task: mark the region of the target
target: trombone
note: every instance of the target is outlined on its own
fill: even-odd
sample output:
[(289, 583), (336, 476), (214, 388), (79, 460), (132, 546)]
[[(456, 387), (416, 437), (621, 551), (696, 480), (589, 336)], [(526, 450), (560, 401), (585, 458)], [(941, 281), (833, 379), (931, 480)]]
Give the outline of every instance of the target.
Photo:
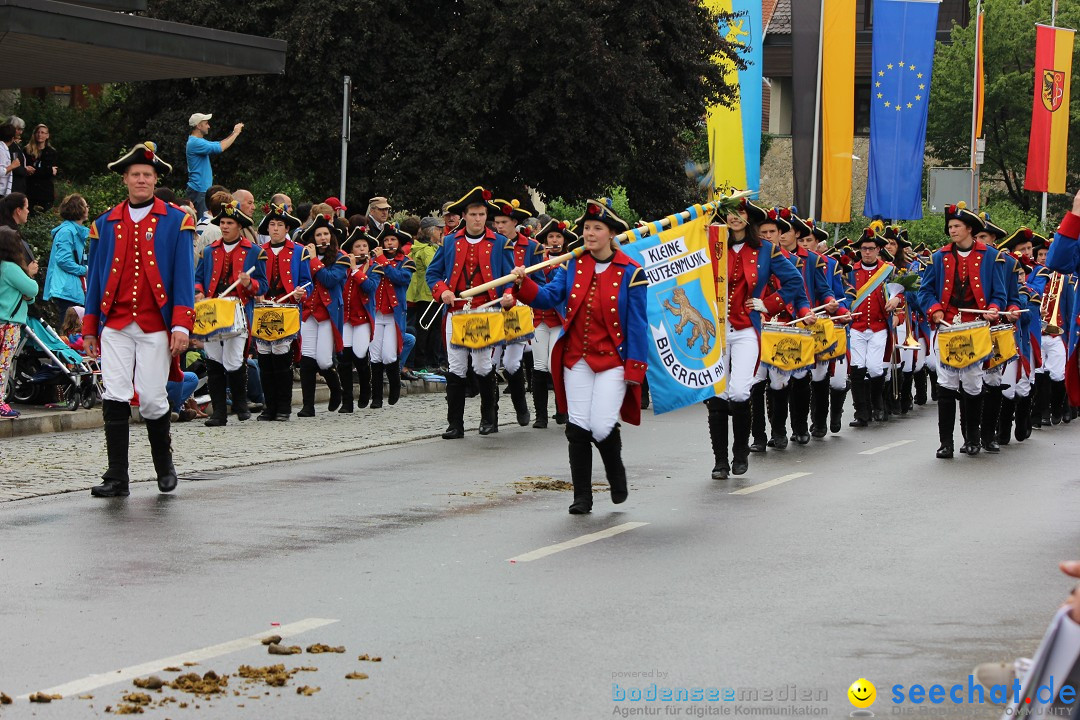
[(1065, 333), (1059, 324), (1060, 301), (1065, 279), (1061, 273), (1052, 272), (1049, 280), (1044, 290), (1040, 304), (1040, 312), (1043, 334), (1057, 337)]

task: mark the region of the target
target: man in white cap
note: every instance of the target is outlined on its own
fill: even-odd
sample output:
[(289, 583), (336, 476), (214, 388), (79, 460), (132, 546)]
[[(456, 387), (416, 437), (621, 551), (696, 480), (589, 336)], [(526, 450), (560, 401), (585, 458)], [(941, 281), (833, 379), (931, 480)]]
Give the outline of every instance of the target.
[(212, 114), (194, 113), (189, 117), (189, 125), (192, 129), (187, 142), (186, 151), (189, 177), (187, 187), (187, 197), (192, 201), (201, 217), (207, 212), (205, 193), (213, 184), (213, 176), (209, 155), (220, 154), (231, 146), (244, 127), (244, 123), (237, 123), (230, 135), (221, 141), (210, 141), (205, 138), (209, 132)]

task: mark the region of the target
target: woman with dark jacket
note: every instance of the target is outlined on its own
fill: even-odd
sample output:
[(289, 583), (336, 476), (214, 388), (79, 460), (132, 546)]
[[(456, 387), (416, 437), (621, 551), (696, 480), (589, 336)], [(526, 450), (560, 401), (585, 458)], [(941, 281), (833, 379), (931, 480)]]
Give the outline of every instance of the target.
[(86, 245), (90, 229), (84, 226), (89, 214), (88, 205), (81, 195), (74, 194), (64, 198), (59, 209), (63, 222), (52, 230), (53, 243), (51, 249), (43, 296), (44, 300), (53, 302), (61, 319), (69, 307), (83, 305), (85, 301), (85, 277), (87, 272)]
[(27, 166), (26, 191), (32, 212), (51, 210), (55, 202), (54, 178), (57, 171), (58, 153), (49, 142), (49, 128), (43, 124), (38, 124), (34, 129), (31, 138), (24, 147), (25, 159)]

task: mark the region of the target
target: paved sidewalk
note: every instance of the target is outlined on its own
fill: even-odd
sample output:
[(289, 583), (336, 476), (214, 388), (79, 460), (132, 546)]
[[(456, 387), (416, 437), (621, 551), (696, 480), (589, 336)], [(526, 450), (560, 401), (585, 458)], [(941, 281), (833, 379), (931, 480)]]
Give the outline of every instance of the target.
[[(353, 451), (440, 435), (446, 425), (446, 405), (443, 393), (414, 393), (390, 408), (357, 410), (353, 415), (326, 412), (325, 402), (319, 403), (315, 418), (295, 418), (286, 423), (248, 421), (240, 424), (233, 416), (224, 428), (207, 428), (199, 421), (173, 425), (174, 461), (183, 486), (183, 477), (198, 477), (206, 472)], [(0, 502), (65, 492), (82, 491), (97, 483), (107, 464), (102, 431), (98, 429), (3, 439), (0, 443)], [(130, 472), (132, 481), (150, 481), (154, 474), (143, 425), (132, 422), (130, 433)], [(479, 419), (479, 398), (469, 400), (465, 414), (467, 430), (475, 432)], [(513, 408), (507, 397), (501, 404), (501, 422), (512, 425)]]

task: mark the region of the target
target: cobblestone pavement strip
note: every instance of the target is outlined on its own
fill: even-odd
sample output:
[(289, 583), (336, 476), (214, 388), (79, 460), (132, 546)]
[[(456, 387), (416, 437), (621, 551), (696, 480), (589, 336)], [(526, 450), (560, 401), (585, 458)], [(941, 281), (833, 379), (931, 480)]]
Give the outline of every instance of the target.
[[(206, 428), (201, 421), (172, 425), (174, 460), (179, 477), (197, 477), (203, 473), (273, 462), (349, 452), (436, 436), (446, 428), (446, 403), (444, 394), (418, 394), (403, 397), (394, 407), (358, 410), (352, 415), (327, 412), (325, 402), (318, 405), (315, 418), (295, 418), (286, 423), (248, 421), (241, 423), (231, 416), (225, 428)], [(0, 441), (0, 502), (87, 489), (97, 483), (107, 464), (102, 429), (89, 430), (11, 438)], [(130, 431), (130, 472), (132, 481), (150, 481), (154, 475), (144, 425), (132, 423)], [(472, 400), (466, 408), (466, 427), (474, 431), (479, 419), (478, 400)], [(501, 421), (507, 421), (508, 399), (503, 404)]]

